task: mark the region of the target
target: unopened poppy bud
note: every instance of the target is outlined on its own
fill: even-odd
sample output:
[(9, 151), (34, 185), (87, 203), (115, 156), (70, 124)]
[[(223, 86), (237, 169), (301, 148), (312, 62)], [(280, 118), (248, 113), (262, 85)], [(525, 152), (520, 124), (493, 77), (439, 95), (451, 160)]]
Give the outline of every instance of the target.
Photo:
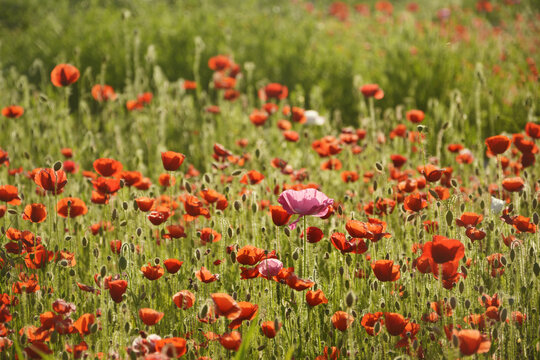
[(342, 277), (344, 273), (344, 269), (343, 266), (340, 266), (339, 271), (339, 272)]
[(62, 167), (62, 163), (61, 161), (57, 161), (53, 166), (54, 171), (59, 171)]
[[(16, 215), (19, 213), (14, 209), (8, 209), (8, 213), (12, 215)], [(20, 193), (19, 196), (20, 198)]]
[(533, 271), (536, 277), (537, 275), (537, 278), (540, 274), (540, 266), (539, 264), (535, 262), (535, 264), (533, 266)]
[(105, 277), (105, 276), (107, 272), (106, 266), (102, 266), (100, 270), (100, 274), (102, 278)]
[(298, 260), (299, 256), (299, 250), (300, 249), (296, 248), (293, 253), (292, 256), (294, 261)]
[(196, 249), (195, 254), (195, 255), (198, 261), (199, 260), (200, 262), (201, 257), (201, 253), (199, 249)]
[(288, 227), (285, 227), (284, 230), (285, 235), (288, 237), (290, 237), (290, 231)]
[(99, 250), (98, 248), (94, 248), (93, 253), (93, 254), (97, 259), (99, 256)]
[(237, 293), (235, 290), (232, 294), (233, 299), (236, 300), (237, 300)]
[(377, 170), (381, 172), (383, 171), (383, 167), (381, 163), (377, 162), (376, 163), (375, 165)]
[(450, 305), (452, 309), (455, 309), (457, 306), (457, 299), (455, 297), (451, 297), (450, 300)]
[(62, 259), (59, 263), (59, 265), (63, 267), (67, 267), (68, 265), (68, 261), (64, 259)]
[(458, 288), (460, 293), (463, 293), (465, 289), (464, 284), (465, 283), (461, 282), (460, 281), (459, 286)]
[(111, 219), (114, 221), (117, 217), (117, 212), (116, 208), (114, 208), (111, 215)]
[(355, 297), (353, 293), (351, 292), (349, 292), (346, 297), (346, 304), (348, 308), (352, 307), (355, 301)]
[(464, 304), (466, 309), (469, 309), (471, 305), (471, 304), (470, 300), (467, 299)]
[(506, 308), (503, 308), (500, 312), (500, 318), (501, 322), (505, 322), (506, 321), (508, 316), (508, 312)]
[(257, 159), (259, 159), (261, 155), (261, 152), (259, 148), (258, 147), (255, 151), (255, 155)]
[(244, 194), (242, 194), (241, 198), (242, 202), (245, 202), (247, 200), (247, 196), (244, 192)]
[(240, 210), (242, 206), (241, 207), (241, 202), (237, 200), (235, 200), (233, 204), (233, 206), (236, 211), (240, 211)]
[(122, 206), (124, 210), (128, 210), (128, 206), (129, 206), (128, 202), (124, 201), (122, 204)]
[(255, 213), (257, 213), (257, 204), (255, 203), (253, 203), (251, 207), (252, 208), (252, 212)]

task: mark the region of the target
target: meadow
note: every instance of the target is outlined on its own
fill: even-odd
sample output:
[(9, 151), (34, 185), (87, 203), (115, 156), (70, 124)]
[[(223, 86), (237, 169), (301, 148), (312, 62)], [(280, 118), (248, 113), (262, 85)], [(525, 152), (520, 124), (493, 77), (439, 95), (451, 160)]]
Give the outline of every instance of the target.
[(0, 279), (0, 359), (317, 359), (458, 358), (531, 359), (540, 357), (540, 241), (539, 232), (540, 170), (535, 161), (540, 136), (538, 68), (540, 37), (540, 6), (534, 1), (419, 1), (311, 2), (296, 0), (224, 2), (215, 0), (190, 1), (100, 0), (0, 1)]

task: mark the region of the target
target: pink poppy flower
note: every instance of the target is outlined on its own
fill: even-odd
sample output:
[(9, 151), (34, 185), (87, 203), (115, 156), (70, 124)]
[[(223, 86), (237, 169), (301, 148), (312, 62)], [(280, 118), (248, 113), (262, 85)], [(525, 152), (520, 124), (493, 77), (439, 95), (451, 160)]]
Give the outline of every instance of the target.
[(267, 259), (262, 261), (257, 265), (257, 269), (260, 274), (268, 278), (275, 276), (277, 276), (280, 271), (283, 267), (283, 263), (280, 261), (276, 259), (270, 258), (272, 259)]
[(289, 214), (299, 214), (300, 216), (288, 226), (291, 230), (295, 229), (298, 222), (302, 216), (309, 215), (319, 217), (324, 217), (328, 211), (328, 207), (334, 203), (334, 199), (329, 199), (324, 193), (312, 188), (301, 190), (300, 191), (286, 190), (280, 194), (278, 201)]

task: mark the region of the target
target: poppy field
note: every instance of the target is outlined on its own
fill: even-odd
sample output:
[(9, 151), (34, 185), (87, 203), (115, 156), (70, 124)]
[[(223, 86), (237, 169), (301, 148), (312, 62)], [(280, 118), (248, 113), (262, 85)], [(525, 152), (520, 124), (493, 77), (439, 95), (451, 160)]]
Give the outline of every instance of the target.
[(330, 359), (445, 358), (535, 359), (540, 357), (540, 168), (536, 162), (540, 137), (538, 68), (540, 39), (540, 7), (533, 1), (386, 1), (346, 2), (286, 0), (267, 2), (246, 0), (242, 12), (236, 5), (215, 1), (58, 1), (51, 4), (27, 0), (20, 2), (1, 1), (0, 40), (0, 359)]

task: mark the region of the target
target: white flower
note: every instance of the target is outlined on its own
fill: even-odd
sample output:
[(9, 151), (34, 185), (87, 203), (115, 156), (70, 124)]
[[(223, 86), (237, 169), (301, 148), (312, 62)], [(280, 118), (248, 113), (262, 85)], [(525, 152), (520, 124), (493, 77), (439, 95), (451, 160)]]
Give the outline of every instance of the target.
[(505, 205), (505, 201), (499, 199), (492, 196), (491, 199), (491, 211), (496, 214), (499, 214), (503, 209)]
[(306, 110), (304, 114), (307, 120), (305, 125), (314, 125), (321, 126), (325, 123), (325, 118), (319, 115), (317, 111), (313, 110)]

